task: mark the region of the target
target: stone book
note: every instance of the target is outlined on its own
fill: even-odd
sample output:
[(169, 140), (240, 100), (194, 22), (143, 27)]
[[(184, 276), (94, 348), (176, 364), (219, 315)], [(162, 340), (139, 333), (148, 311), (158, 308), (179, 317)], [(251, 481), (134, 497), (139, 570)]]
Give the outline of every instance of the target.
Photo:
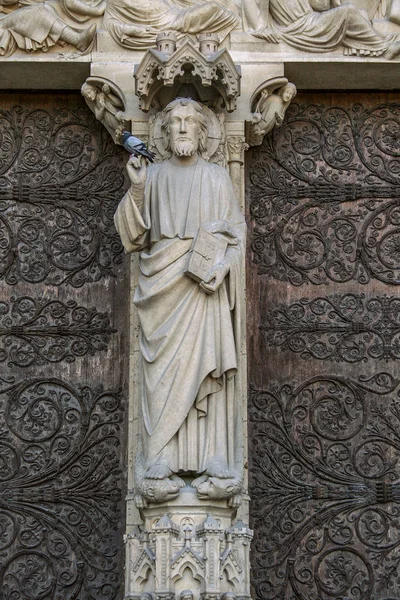
[(200, 228), (193, 242), (191, 252), (188, 268), (186, 274), (196, 281), (201, 282), (208, 273), (212, 267), (221, 262), (224, 258), (228, 242), (202, 228)]

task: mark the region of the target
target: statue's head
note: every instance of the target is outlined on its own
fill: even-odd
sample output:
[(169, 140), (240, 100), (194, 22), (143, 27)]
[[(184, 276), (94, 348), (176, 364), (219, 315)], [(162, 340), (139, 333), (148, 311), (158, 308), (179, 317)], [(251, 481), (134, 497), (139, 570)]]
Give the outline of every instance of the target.
[(98, 89), (94, 86), (88, 83), (84, 83), (82, 86), (81, 91), (82, 95), (86, 98), (92, 101), (95, 101), (97, 95)]
[(282, 99), (285, 103), (287, 102), (291, 102), (294, 97), (295, 97), (297, 93), (297, 89), (295, 85), (294, 84), (289, 82), (279, 90), (279, 94), (280, 94)]
[(153, 600), (153, 597), (151, 593), (147, 592), (142, 592), (140, 596), (140, 600)]
[(165, 144), (166, 150), (171, 152), (177, 156), (191, 156), (197, 152), (201, 154), (206, 152), (207, 148), (207, 122), (201, 106), (198, 102), (188, 98), (178, 98), (167, 105), (164, 111), (164, 117), (161, 126)]
[(180, 600), (193, 600), (193, 598), (194, 596), (192, 591), (190, 590), (183, 590), (180, 594)]

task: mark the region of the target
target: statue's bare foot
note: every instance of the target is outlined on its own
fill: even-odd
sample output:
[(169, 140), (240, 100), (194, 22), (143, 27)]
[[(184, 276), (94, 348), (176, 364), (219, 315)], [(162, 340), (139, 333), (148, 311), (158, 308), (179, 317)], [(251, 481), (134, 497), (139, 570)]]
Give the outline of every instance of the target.
[(251, 31), (251, 34), (256, 37), (264, 40), (268, 42), (269, 43), (279, 43), (281, 38), (279, 34), (267, 27), (256, 30)]
[(394, 42), (386, 51), (384, 54), (384, 57), (389, 60), (393, 60), (392, 59), (397, 57), (400, 53), (400, 42), (398, 41), (399, 42)]
[(225, 461), (217, 457), (215, 457), (209, 461), (205, 473), (207, 475), (210, 477), (215, 477), (220, 479), (231, 478), (235, 477), (236, 474), (230, 469), (228, 467)]
[(174, 475), (170, 477), (170, 480), (174, 482), (181, 488), (185, 487), (186, 485), (185, 481), (178, 476), (176, 475)]
[(138, 495), (142, 497), (142, 502), (143, 500), (153, 503), (162, 503), (173, 499), (177, 497), (181, 488), (184, 483), (180, 478), (172, 479), (168, 478), (160, 479), (151, 479), (146, 477), (139, 482), (138, 489)]
[(198, 486), (203, 483), (207, 481), (208, 481), (209, 478), (208, 475), (203, 475), (199, 477), (198, 477), (191, 482), (191, 486), (195, 488), (196, 489), (198, 489)]
[(148, 468), (145, 474), (145, 478), (152, 479), (165, 479), (171, 476), (173, 472), (167, 465), (163, 464), (154, 464)]

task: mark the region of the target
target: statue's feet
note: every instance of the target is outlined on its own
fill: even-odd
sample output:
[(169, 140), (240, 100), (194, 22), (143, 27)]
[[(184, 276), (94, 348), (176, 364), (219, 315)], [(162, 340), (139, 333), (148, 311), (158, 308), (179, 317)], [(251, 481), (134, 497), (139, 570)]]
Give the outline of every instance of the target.
[(145, 478), (152, 479), (164, 479), (168, 478), (173, 475), (173, 471), (166, 465), (161, 463), (157, 463), (152, 465), (147, 469), (145, 474)]

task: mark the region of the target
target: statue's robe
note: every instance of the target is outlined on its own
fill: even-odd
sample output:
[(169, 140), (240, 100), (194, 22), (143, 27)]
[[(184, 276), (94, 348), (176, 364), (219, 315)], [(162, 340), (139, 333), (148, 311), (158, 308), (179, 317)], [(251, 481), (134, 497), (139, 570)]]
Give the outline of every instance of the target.
[(308, 0), (269, 0), (266, 4), (260, 0), (250, 0), (243, 5), (245, 16), (249, 28), (258, 30), (263, 27), (272, 27), (280, 36), (283, 41), (297, 49), (312, 52), (329, 52), (341, 45), (365, 54), (381, 55), (396, 40), (396, 36), (383, 34), (374, 29), (369, 20), (354, 6), (348, 4), (321, 12), (317, 12), (312, 9)]
[[(177, 33), (178, 37), (185, 34), (218, 33), (221, 42), (239, 23), (239, 8), (235, 5), (233, 0), (222, 0), (222, 2), (201, 0), (142, 0), (138, 2), (132, 2), (132, 0), (108, 0), (104, 18), (104, 23), (111, 35), (119, 45), (133, 49), (143, 49), (155, 46), (157, 33), (171, 30)], [(136, 32), (131, 29), (134, 25)]]
[[(240, 400), (235, 393), (235, 374), (237, 370), (238, 318), (238, 287), (245, 240), (245, 222), (238, 206), (230, 179), (225, 169), (200, 159), (194, 166), (179, 166), (167, 161), (148, 168), (143, 206), (140, 211), (136, 205), (132, 189), (127, 192), (116, 211), (115, 224), (127, 252), (140, 251), (140, 275), (134, 298), (141, 324), (140, 346), (143, 366), (142, 412), (145, 429), (144, 442), (144, 464), (146, 468), (153, 464), (167, 464), (173, 472), (186, 471), (203, 472), (214, 458), (225, 464), (231, 471), (235, 470), (235, 453), (241, 450)], [(237, 238), (237, 244), (228, 246), (224, 261), (229, 265), (229, 273), (218, 291), (209, 296), (186, 273), (193, 240), (201, 224), (225, 220)]]
[(49, 4), (41, 4), (34, 6), (29, 6), (22, 8), (0, 18), (0, 54), (5, 55), (11, 54), (17, 47), (27, 51), (35, 51), (39, 49), (46, 51), (57, 43), (62, 29), (65, 25), (60, 18), (56, 11)]

